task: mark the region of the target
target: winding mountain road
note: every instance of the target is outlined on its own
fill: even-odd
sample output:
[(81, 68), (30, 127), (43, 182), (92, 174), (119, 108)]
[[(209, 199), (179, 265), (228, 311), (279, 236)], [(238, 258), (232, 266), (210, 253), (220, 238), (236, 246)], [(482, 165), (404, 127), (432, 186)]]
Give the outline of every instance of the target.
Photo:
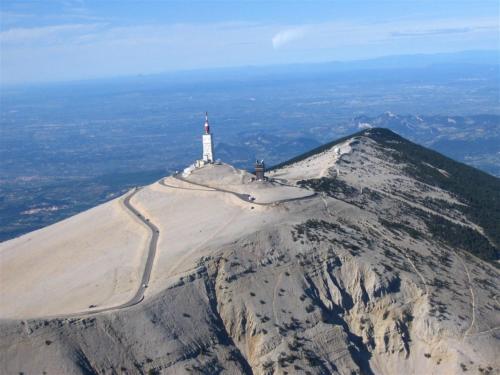
[[(310, 195), (302, 197), (289, 198), (281, 200), (270, 202), (265, 203), (261, 203), (250, 200), (251, 195), (247, 194), (239, 193), (232, 191), (215, 187), (194, 182), (186, 179), (175, 173), (172, 177), (184, 182), (201, 187), (209, 189), (220, 192), (231, 194), (235, 196), (244, 202), (263, 206), (267, 206), (279, 204), (296, 201), (302, 200), (309, 199), (318, 195), (316, 192)], [(166, 184), (162, 178), (159, 183), (167, 187), (173, 187)]]
[(130, 201), (136, 193), (140, 191), (141, 188), (135, 188), (132, 193), (127, 196), (123, 200), (123, 206), (127, 209), (151, 231), (151, 237), (147, 247), (148, 252), (147, 257), (139, 286), (134, 296), (126, 302), (118, 305), (107, 307), (93, 309), (69, 314), (61, 314), (53, 317), (77, 317), (90, 315), (103, 312), (127, 308), (139, 304), (144, 298), (144, 294), (149, 282), (155, 257), (157, 248), (157, 244), (159, 236), (159, 228), (154, 224), (133, 206)]
[(140, 286), (133, 298), (126, 303), (117, 307), (119, 308), (128, 307), (141, 302), (144, 297), (144, 293), (148, 285), (150, 278), (155, 257), (159, 235), (159, 228), (147, 218), (146, 218), (135, 208), (130, 204), (130, 200), (140, 189), (136, 188), (136, 190), (124, 200), (124, 205), (151, 230), (152, 236), (149, 243), (148, 254)]

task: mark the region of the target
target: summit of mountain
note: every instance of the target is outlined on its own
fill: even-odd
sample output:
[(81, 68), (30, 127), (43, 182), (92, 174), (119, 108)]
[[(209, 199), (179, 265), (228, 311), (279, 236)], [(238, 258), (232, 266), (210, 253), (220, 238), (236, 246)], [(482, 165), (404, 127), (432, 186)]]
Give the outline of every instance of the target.
[[(384, 374), (499, 373), (499, 313), (499, 179), (415, 144), (386, 129), (371, 128), (332, 142), (271, 168), (266, 182), (256, 181), (251, 174), (226, 164), (209, 164), (180, 175), (173, 175), (54, 225), (0, 244), (1, 283), (0, 362), (2, 373), (37, 372), (74, 374), (115, 373), (196, 374)], [(149, 264), (150, 278), (143, 282)]]

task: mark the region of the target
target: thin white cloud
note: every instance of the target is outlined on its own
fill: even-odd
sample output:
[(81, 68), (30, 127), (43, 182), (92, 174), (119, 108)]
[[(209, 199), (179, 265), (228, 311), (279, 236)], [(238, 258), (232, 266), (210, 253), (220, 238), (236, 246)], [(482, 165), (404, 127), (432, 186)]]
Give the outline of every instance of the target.
[(93, 30), (103, 24), (94, 23), (92, 24), (65, 24), (40, 27), (26, 28), (13, 28), (0, 32), (0, 43), (5, 44), (17, 44), (31, 42), (45, 42), (50, 41), (51, 38), (62, 36), (68, 36), (77, 33)]
[(436, 36), (448, 34), (461, 34), (493, 30), (498, 30), (500, 26), (492, 24), (483, 26), (481, 25), (478, 26), (464, 27), (438, 28), (414, 30), (398, 31), (391, 32), (391, 36), (396, 37), (417, 37)]
[(276, 34), (272, 37), (272, 43), (274, 48), (277, 49), (296, 40), (298, 40), (304, 37), (306, 33), (305, 31), (305, 27), (295, 27), (297, 28), (292, 28), (281, 31)]

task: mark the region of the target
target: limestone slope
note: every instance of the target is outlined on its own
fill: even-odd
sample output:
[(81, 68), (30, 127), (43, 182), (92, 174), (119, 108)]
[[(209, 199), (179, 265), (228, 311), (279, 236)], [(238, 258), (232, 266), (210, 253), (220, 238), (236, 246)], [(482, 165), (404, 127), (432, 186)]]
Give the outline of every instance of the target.
[[(386, 374), (499, 373), (499, 273), (495, 263), (499, 259), (495, 228), (477, 216), (478, 202), (470, 200), (468, 190), (453, 185), (461, 169), (436, 157), (416, 159), (417, 150), (406, 156), (407, 141), (379, 128), (360, 133), (279, 166), (269, 174), (275, 182), (256, 186), (243, 172), (223, 166), (211, 166), (181, 180), (171, 177), (140, 190), (130, 202), (159, 227), (160, 236), (150, 284), (142, 303), (128, 308), (84, 316), (3, 320), (0, 324), (1, 336), (0, 366), (1, 373), (94, 374), (114, 373), (189, 374)], [(285, 195), (292, 200), (273, 203), (269, 199)], [(262, 202), (245, 200), (245, 193), (262, 198)], [(496, 181), (487, 179), (478, 192)]]
[(0, 244), (0, 318), (28, 318), (90, 310), (89, 306), (112, 306), (125, 301), (133, 295), (139, 282), (146, 248), (150, 234), (123, 205), (124, 196), (53, 225)]

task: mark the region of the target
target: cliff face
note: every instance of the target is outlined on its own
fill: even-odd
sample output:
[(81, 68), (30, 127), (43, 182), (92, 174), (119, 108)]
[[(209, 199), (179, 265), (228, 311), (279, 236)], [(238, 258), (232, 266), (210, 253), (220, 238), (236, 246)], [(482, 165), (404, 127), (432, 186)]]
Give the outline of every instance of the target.
[[(499, 273), (494, 264), (498, 253), (494, 230), (483, 225), (467, 195), (453, 187), (445, 189), (447, 179), (453, 181), (459, 171), (444, 169), (439, 158), (422, 160), (422, 169), (413, 159), (403, 158), (401, 148), (405, 141), (383, 131), (371, 130), (300, 158), (271, 172), (270, 177), (285, 185), (295, 185), (317, 193), (314, 197), (259, 207), (255, 204), (248, 212), (260, 210), (259, 225), (247, 225), (245, 231), (204, 242), (200, 253), (191, 254), (192, 262), (180, 276), (157, 280), (156, 290), (135, 306), (88, 316), (1, 321), (1, 368), (3, 373), (92, 374), (96, 373), (205, 374), (388, 374), (499, 373)], [(157, 267), (152, 271), (161, 274), (167, 270)]]

